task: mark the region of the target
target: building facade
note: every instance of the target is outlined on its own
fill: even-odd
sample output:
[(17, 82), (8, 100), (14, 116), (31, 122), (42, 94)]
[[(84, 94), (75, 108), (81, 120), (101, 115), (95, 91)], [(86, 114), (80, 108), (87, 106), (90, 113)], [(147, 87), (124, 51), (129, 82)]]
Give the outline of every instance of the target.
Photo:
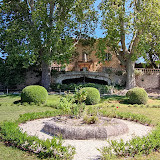
[[(124, 65), (123, 67), (120, 62), (116, 56), (113, 52), (109, 51), (109, 48), (105, 50), (106, 53), (105, 58), (103, 63), (99, 61), (101, 61), (101, 60), (97, 58), (96, 54), (96, 50), (94, 46), (90, 47), (91, 46), (84, 46), (80, 43), (76, 45), (76, 54), (72, 59), (68, 65), (66, 66), (64, 70), (67, 71), (82, 71), (97, 72), (101, 72), (105, 71), (106, 68), (110, 68), (118, 70), (120, 70), (124, 69)], [(54, 63), (51, 65), (52, 69), (57, 70), (61, 70), (61, 66), (56, 64), (57, 63)]]

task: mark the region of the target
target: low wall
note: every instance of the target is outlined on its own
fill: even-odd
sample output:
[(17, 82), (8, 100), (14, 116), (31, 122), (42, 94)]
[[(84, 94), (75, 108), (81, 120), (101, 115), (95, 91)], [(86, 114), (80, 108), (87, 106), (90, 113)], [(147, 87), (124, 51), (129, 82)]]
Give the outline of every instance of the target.
[[(67, 79), (78, 78), (85, 75), (86, 77), (91, 78), (107, 81), (109, 85), (110, 84), (115, 84), (124, 85), (125, 81), (125, 76), (119, 76), (111, 74), (107, 74), (102, 72), (67, 72), (69, 73), (62, 74), (62, 73), (55, 76), (52, 76), (52, 82), (50, 83), (62, 83), (63, 80)], [(151, 89), (158, 88), (160, 89), (160, 74), (159, 70), (153, 72), (153, 71), (146, 72), (146, 70), (141, 72), (143, 72), (143, 75), (136, 77), (136, 84), (139, 88), (140, 87), (147, 89)], [(41, 78), (41, 77), (38, 72), (30, 71), (28, 72), (27, 72), (25, 81), (23, 84), (19, 85), (17, 85), (17, 89), (20, 90), (24, 88), (26, 86), (31, 85), (40, 84)], [(3, 87), (0, 83), (0, 87), (3, 88)]]
[[(136, 84), (139, 88), (140, 87), (147, 89), (158, 88), (160, 89), (160, 73), (155, 73), (157, 72), (151, 73), (152, 72), (148, 72), (146, 73), (142, 73), (144, 74), (136, 78)], [(100, 75), (98, 76), (98, 73), (91, 73), (87, 75), (89, 76), (88, 77), (94, 78), (98, 77), (99, 80), (100, 79), (104, 80), (105, 78), (109, 81), (110, 80), (116, 84), (118, 84), (123, 85), (125, 80), (124, 81), (124, 77), (120, 76), (112, 76), (114, 75), (107, 76), (106, 77), (104, 73), (99, 73)], [(26, 76), (26, 80), (24, 84), (18, 86), (19, 89), (24, 88), (24, 87), (29, 85), (36, 84), (40, 83), (41, 80), (41, 76), (40, 76), (36, 73), (32, 71), (29, 71)], [(52, 83), (57, 82), (61, 83), (62, 81), (63, 80), (68, 78), (78, 78), (77, 75), (78, 74), (73, 73), (69, 72), (71, 73), (65, 76), (65, 74), (60, 75), (58, 76), (57, 74), (56, 78), (54, 77), (52, 77)], [(73, 75), (75, 74), (75, 77)], [(94, 74), (93, 75), (93, 76), (90, 75)]]
[(140, 87), (147, 89), (151, 89), (158, 88), (160, 89), (160, 73), (151, 73), (147, 72), (149, 73), (144, 73), (143, 75), (136, 77), (136, 84), (139, 88)]

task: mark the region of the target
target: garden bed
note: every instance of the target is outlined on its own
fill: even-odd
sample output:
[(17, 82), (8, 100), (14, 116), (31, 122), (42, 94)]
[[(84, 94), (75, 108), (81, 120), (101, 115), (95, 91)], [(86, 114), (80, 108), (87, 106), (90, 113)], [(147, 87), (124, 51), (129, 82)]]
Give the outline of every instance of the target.
[(65, 139), (79, 139), (83, 140), (88, 139), (105, 139), (111, 136), (116, 136), (127, 133), (128, 132), (128, 128), (126, 124), (121, 121), (117, 119), (113, 119), (105, 117), (99, 117), (99, 121), (96, 123), (92, 124), (88, 124), (84, 123), (83, 118), (75, 119), (77, 118), (72, 118), (64, 116), (59, 116), (53, 118), (47, 122), (46, 121), (43, 130), (48, 133), (56, 136), (61, 135)]
[[(94, 159), (102, 155), (102, 160), (109, 155), (111, 150), (113, 150), (117, 159), (124, 159), (124, 157), (135, 157), (135, 158), (139, 157), (144, 160), (147, 159), (158, 159), (160, 156), (159, 152), (154, 152), (159, 150), (160, 146), (159, 144), (160, 134), (160, 125), (156, 125), (160, 122), (160, 113), (158, 107), (151, 107), (154, 105), (159, 106), (160, 100), (153, 99), (149, 99), (148, 103), (144, 106), (140, 105), (136, 106), (125, 103), (125, 97), (116, 96), (104, 97), (100, 104), (95, 105), (91, 106), (87, 106), (87, 113), (92, 115), (98, 113), (99, 115), (106, 116), (112, 118), (118, 118), (131, 121), (125, 121), (125, 122), (133, 124), (129, 129), (129, 133), (115, 137), (108, 138), (108, 140), (117, 140), (118, 142), (113, 141), (113, 143), (110, 142), (110, 148), (107, 141), (101, 140), (65, 140), (58, 143), (58, 139), (54, 139), (51, 144), (49, 141), (41, 141), (40, 139), (46, 140), (47, 138), (52, 139), (52, 136), (41, 131), (43, 130), (44, 124), (44, 119), (39, 118), (51, 117), (59, 115), (66, 115), (63, 110), (55, 109), (57, 105), (61, 96), (54, 95), (50, 95), (46, 105), (42, 105), (13, 103), (21, 98), (15, 95), (7, 96), (0, 96), (1, 116), (1, 122), (4, 121), (1, 125), (1, 139), (8, 146), (8, 144), (14, 147), (5, 147), (4, 143), (0, 143), (1, 151), (0, 159), (13, 159), (13, 153), (14, 155), (14, 159), (20, 160), (23, 159), (36, 159), (36, 157), (31, 154), (27, 154), (31, 152), (27, 146), (32, 146), (36, 147), (34, 140), (38, 148), (40, 142), (43, 147), (54, 146), (50, 152), (41, 152), (37, 153), (37, 150), (32, 151), (39, 157), (44, 158), (52, 156), (56, 157), (60, 156), (60, 159), (62, 159), (61, 154), (55, 154), (56, 153), (61, 153), (65, 154), (71, 153), (69, 149), (66, 153), (66, 147), (62, 147), (61, 144), (65, 146), (69, 145), (75, 146), (76, 150), (76, 154), (73, 159), (80, 159), (83, 154), (84, 158), (82, 159)], [(147, 127), (152, 128), (146, 125), (156, 126), (155, 131), (147, 135), (150, 131), (145, 132)], [(27, 134), (22, 134), (19, 130), (18, 124), (22, 124), (19, 126), (24, 128), (22, 130), (27, 132)], [(137, 132), (147, 137), (139, 138), (135, 137)], [(103, 148), (100, 153), (96, 148)], [(38, 136), (39, 138), (27, 136), (27, 135)], [(28, 152), (23, 152), (15, 148), (17, 148)], [(29, 112), (39, 112), (37, 113), (27, 113)], [(25, 115), (21, 115), (19, 118), (20, 113)], [(71, 159), (72, 154), (69, 155)], [(55, 151), (58, 149), (60, 152)], [(120, 141), (121, 138), (124, 141)], [(24, 143), (28, 141), (28, 144)], [(54, 155), (52, 153), (54, 149)], [(4, 122), (7, 120), (8, 122)], [(131, 131), (135, 130), (135, 132)]]
[[(109, 146), (109, 143), (105, 140), (96, 139), (84, 140), (68, 140), (68, 139), (63, 141), (63, 145), (68, 146), (66, 145), (71, 145), (75, 147), (76, 149), (76, 153), (74, 156), (74, 160), (81, 159), (95, 159), (101, 156), (100, 152), (96, 149), (100, 148), (99, 149), (103, 147)], [(127, 120), (120, 120), (119, 118), (119, 120), (127, 125), (129, 129), (129, 132), (125, 134), (117, 136), (113, 136), (106, 139), (109, 140), (115, 140), (119, 142), (122, 138), (124, 141), (125, 142), (130, 140), (136, 136), (142, 137), (147, 135), (147, 134), (151, 132), (152, 128), (153, 127), (143, 125), (135, 122), (125, 121)], [(45, 124), (46, 123), (52, 119), (53, 117), (52, 118), (36, 119), (38, 120), (29, 121), (25, 123), (20, 125), (20, 128), (29, 135), (33, 136), (35, 135), (44, 140), (53, 138), (53, 136), (42, 131)]]

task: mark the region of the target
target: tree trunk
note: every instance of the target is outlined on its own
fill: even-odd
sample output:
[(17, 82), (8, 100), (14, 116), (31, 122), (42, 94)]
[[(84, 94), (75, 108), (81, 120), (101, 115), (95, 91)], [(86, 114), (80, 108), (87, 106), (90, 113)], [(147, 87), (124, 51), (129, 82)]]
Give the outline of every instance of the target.
[(154, 61), (153, 60), (152, 56), (153, 54), (151, 50), (149, 52), (149, 57), (151, 62), (152, 68), (153, 66), (156, 70), (158, 68)]
[(50, 84), (51, 80), (51, 76), (50, 65), (46, 63), (46, 62), (42, 60), (42, 77), (41, 82), (42, 86), (46, 88), (48, 91)]
[(135, 87), (136, 86), (135, 79), (134, 69), (135, 63), (133, 60), (132, 62), (130, 58), (128, 58), (126, 64), (126, 70), (127, 74), (126, 83), (126, 89), (130, 89)]

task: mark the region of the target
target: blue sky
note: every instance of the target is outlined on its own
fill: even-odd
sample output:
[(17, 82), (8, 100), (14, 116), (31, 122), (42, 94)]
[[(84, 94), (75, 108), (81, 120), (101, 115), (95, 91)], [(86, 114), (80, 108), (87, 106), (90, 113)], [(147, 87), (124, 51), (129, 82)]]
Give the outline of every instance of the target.
[(0, 57), (2, 57), (2, 54), (0, 52)]
[[(103, 38), (104, 37), (103, 32), (104, 30), (101, 29), (101, 25), (99, 23), (95, 31), (95, 36), (98, 38)], [(96, 10), (98, 11), (98, 8), (97, 7), (100, 2), (100, 0), (97, 0), (94, 5)], [(99, 19), (100, 20), (101, 20), (100, 16)]]

